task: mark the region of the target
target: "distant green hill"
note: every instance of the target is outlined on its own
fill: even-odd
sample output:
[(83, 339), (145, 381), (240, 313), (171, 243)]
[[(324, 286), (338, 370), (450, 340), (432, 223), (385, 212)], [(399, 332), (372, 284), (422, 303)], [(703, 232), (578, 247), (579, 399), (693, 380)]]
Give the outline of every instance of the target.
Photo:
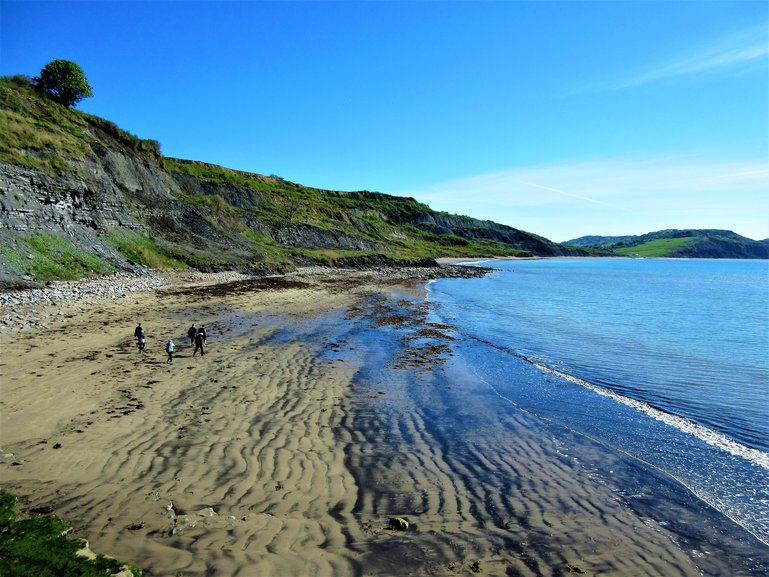
[(589, 247), (599, 247), (608, 245), (623, 241), (634, 237), (629, 235), (623, 236), (604, 236), (590, 235), (588, 236), (584, 236), (564, 242), (563, 244), (570, 246)]
[(769, 258), (769, 244), (765, 241), (755, 241), (727, 230), (707, 229), (688, 229), (684, 230), (664, 230), (637, 236), (610, 237), (592, 236), (582, 237), (563, 243), (588, 249), (608, 251), (616, 255), (627, 256), (681, 258), (721, 258), (764, 259)]
[(320, 263), (333, 266), (372, 266), (376, 263), (405, 263), (438, 257), (552, 256), (588, 254), (582, 249), (560, 245), (542, 237), (492, 222), (438, 212), (415, 200), (366, 191), (349, 192), (324, 190), (290, 182), (278, 177), (243, 172), (201, 162), (164, 157), (157, 141), (137, 138), (109, 121), (58, 104), (38, 93), (24, 76), (0, 77), (0, 249), (0, 280), (70, 278), (140, 267), (191, 267), (203, 270), (234, 270), (258, 274), (284, 271), (297, 265)]

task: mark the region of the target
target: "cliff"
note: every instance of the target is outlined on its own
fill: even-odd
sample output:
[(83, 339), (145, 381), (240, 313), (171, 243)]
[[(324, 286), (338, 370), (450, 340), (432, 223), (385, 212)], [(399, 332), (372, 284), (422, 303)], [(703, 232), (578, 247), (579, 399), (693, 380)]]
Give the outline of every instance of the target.
[(262, 175), (242, 172), (204, 163), (163, 157), (158, 142), (139, 139), (106, 120), (63, 107), (38, 94), (23, 77), (7, 77), (0, 80), (0, 280), (67, 278), (147, 267), (191, 267), (206, 271), (229, 270), (259, 274), (280, 272), (301, 264), (319, 263), (342, 266), (385, 261), (411, 262), (443, 256), (473, 257), (586, 254), (581, 249), (561, 246), (541, 237), (492, 222), (438, 213), (416, 200), (365, 191), (351, 192), (321, 190)]

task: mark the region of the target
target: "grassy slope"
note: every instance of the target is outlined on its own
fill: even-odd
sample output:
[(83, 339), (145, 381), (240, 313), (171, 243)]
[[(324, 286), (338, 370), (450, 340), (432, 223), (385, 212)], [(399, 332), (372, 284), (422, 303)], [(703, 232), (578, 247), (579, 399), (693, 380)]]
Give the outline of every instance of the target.
[(617, 254), (626, 255), (638, 255), (648, 257), (709, 258), (769, 258), (769, 252), (761, 243), (737, 234), (731, 231), (714, 229), (685, 229), (683, 230), (663, 230), (650, 233), (610, 245), (601, 245)]
[[(447, 234), (436, 234), (404, 223), (406, 217), (431, 213), (431, 208), (414, 200), (365, 191), (351, 192), (328, 191), (300, 185), (277, 178), (242, 172), (203, 163), (162, 157), (157, 141), (140, 139), (104, 119), (56, 104), (36, 92), (25, 77), (0, 77), (0, 161), (40, 170), (51, 176), (79, 172), (82, 160), (95, 155), (90, 144), (106, 137), (140, 158), (157, 160), (168, 173), (187, 175), (206, 182), (251, 191), (258, 197), (259, 203), (247, 208), (233, 205), (221, 194), (178, 195), (177, 201), (195, 205), (225, 237), (235, 237), (254, 254), (257, 260), (266, 264), (286, 263), (299, 256), (330, 264), (336, 259), (369, 253), (365, 251), (317, 249), (280, 246), (263, 231), (271, 226), (283, 226), (287, 223), (347, 234), (381, 246), (386, 255), (398, 259), (446, 256), (528, 256), (528, 252), (494, 241), (468, 240)], [(226, 267), (226, 260), (182, 247), (159, 247), (148, 238), (112, 231), (105, 240), (134, 262), (157, 268), (186, 265), (198, 268)], [(55, 278), (77, 278), (91, 271), (99, 274), (109, 265), (92, 262), (84, 264), (72, 260), (59, 266), (56, 256), (79, 252), (74, 248), (42, 251), (49, 261), (44, 268), (25, 257), (32, 253), (27, 245), (4, 251), (3, 256), (16, 265), (22, 273), (44, 280)], [(54, 245), (56, 240), (38, 238), (38, 244)], [(266, 225), (256, 230), (247, 224), (256, 221)]]
[(13, 164), (38, 169), (52, 176), (78, 170), (71, 160), (81, 160), (91, 153), (89, 143), (93, 138), (93, 131), (96, 127), (111, 135), (138, 155), (147, 158), (159, 158), (159, 142), (152, 140), (143, 140), (121, 129), (111, 122), (55, 103), (35, 91), (24, 76), (0, 77), (0, 160)]
[(107, 274), (113, 271), (113, 267), (103, 259), (91, 253), (79, 249), (64, 238), (56, 236), (34, 233), (30, 237), (18, 239), (14, 245), (0, 245), (0, 253), (19, 270), (42, 281), (57, 279), (71, 280), (94, 274)]
[(637, 255), (645, 257), (665, 257), (676, 253), (676, 252), (689, 246), (696, 240), (696, 236), (689, 237), (658, 239), (648, 241), (637, 245), (625, 247), (616, 247), (612, 249), (616, 254), (623, 255)]
[[(508, 256), (526, 256), (530, 253), (494, 242), (470, 241), (448, 234), (438, 235), (400, 222), (409, 216), (430, 214), (433, 210), (413, 199), (363, 191), (350, 192), (330, 191), (304, 186), (278, 178), (237, 171), (203, 163), (169, 158), (163, 158), (163, 167), (170, 172), (189, 175), (201, 180), (220, 185), (229, 185), (254, 192), (259, 195), (260, 203), (249, 209), (235, 208), (219, 196), (204, 195), (186, 196), (181, 199), (216, 212), (218, 221), (238, 221), (244, 212), (250, 211), (263, 222), (279, 224), (288, 222), (333, 231), (340, 231), (384, 246), (388, 254), (396, 258), (407, 259), (435, 256), (470, 256), (485, 255)], [(308, 256), (323, 261), (366, 253), (362, 251), (291, 249), (288, 253)], [(263, 249), (276, 248), (270, 240), (257, 235), (253, 239), (263, 244)]]

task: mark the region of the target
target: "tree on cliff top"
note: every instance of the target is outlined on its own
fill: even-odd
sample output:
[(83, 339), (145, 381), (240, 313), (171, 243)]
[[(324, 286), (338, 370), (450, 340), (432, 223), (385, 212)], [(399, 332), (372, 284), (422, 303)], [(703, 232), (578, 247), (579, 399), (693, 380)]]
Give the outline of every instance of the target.
[(57, 59), (46, 65), (41, 71), (40, 76), (33, 79), (36, 88), (57, 102), (66, 106), (71, 107), (84, 98), (93, 96), (92, 90), (82, 69), (75, 63), (67, 60)]

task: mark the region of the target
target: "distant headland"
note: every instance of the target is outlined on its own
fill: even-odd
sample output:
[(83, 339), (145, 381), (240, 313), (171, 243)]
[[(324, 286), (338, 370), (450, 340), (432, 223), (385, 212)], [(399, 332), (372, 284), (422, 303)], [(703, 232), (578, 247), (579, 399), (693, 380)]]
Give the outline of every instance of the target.
[(670, 258), (720, 258), (743, 259), (769, 259), (769, 239), (756, 241), (727, 230), (707, 229), (668, 229), (635, 236), (585, 236), (565, 242), (565, 245), (583, 248), (600, 253), (604, 252), (621, 256), (659, 257)]

